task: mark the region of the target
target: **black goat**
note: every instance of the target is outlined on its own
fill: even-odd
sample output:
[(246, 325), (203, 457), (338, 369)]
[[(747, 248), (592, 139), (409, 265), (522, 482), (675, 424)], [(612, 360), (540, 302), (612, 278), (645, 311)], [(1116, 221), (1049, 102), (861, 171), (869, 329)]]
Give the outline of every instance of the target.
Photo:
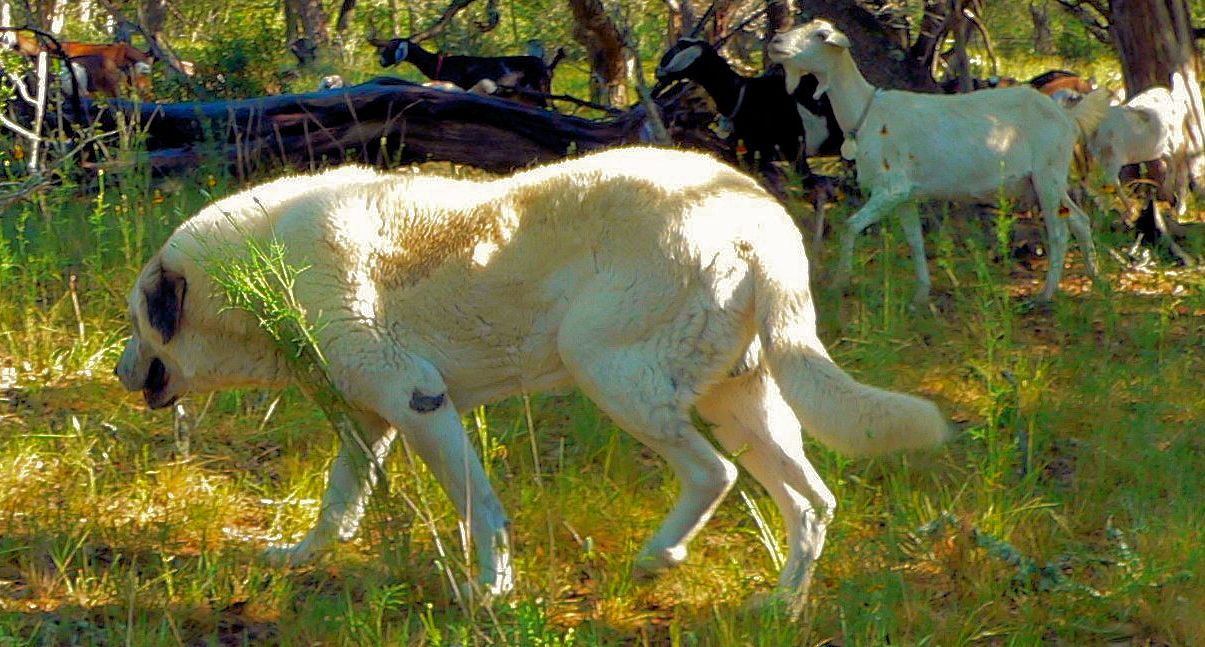
[[(559, 50), (551, 63), (547, 65), (541, 58), (533, 56), (513, 56), (491, 57), (452, 55), (429, 51), (409, 39), (394, 38), (387, 41), (371, 38), (367, 41), (377, 49), (380, 65), (387, 68), (406, 60), (415, 65), (424, 75), (433, 80), (450, 82), (464, 89), (472, 88), (485, 79), (499, 85), (499, 96), (512, 96), (515, 100), (543, 107), (547, 105), (544, 95), (550, 94), (552, 74), (555, 67), (564, 56), (564, 50)], [(505, 91), (509, 87), (518, 91), (509, 94)]]
[(815, 76), (805, 75), (793, 93), (787, 94), (784, 76), (772, 74), (747, 78), (734, 71), (712, 45), (700, 39), (684, 38), (675, 43), (663, 56), (655, 72), (659, 87), (684, 78), (698, 83), (710, 94), (719, 112), (731, 125), (733, 143), (742, 142), (745, 148), (742, 158), (747, 165), (754, 166), (768, 179), (775, 175), (772, 162), (779, 160), (792, 161), (808, 187), (811, 174), (806, 158), (815, 154), (838, 154), (843, 137), (827, 97), (823, 96), (818, 100), (813, 97), (818, 84)]

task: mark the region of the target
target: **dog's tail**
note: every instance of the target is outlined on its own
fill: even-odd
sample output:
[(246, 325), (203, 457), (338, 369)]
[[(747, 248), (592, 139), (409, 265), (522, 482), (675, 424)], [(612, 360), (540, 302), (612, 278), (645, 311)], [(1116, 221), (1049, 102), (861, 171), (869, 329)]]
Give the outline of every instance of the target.
[(816, 335), (815, 315), (806, 271), (801, 272), (796, 258), (788, 259), (781, 255), (760, 256), (753, 250), (751, 260), (755, 273), (755, 302), (757, 325), (765, 356), (782, 393), (807, 432), (831, 448), (850, 455), (872, 455), (898, 450), (929, 448), (938, 445), (950, 436), (950, 427), (935, 405), (928, 400), (859, 383), (834, 363)]

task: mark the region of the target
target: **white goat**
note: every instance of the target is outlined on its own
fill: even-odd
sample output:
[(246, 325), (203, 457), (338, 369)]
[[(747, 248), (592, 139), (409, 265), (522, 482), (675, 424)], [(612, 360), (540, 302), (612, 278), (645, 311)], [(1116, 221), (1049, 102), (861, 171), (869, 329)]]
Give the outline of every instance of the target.
[(1131, 207), (1123, 194), (1119, 173), (1124, 165), (1156, 161), (1162, 161), (1168, 174), (1159, 188), (1172, 204), (1178, 216), (1185, 214), (1188, 183), (1187, 169), (1183, 159), (1187, 144), (1183, 125), (1187, 115), (1188, 103), (1183, 98), (1183, 77), (1178, 73), (1173, 76), (1171, 91), (1163, 87), (1152, 87), (1133, 96), (1125, 104), (1110, 107), (1100, 126), (1087, 140), (1087, 153), (1099, 166), (1099, 183), (1113, 183), (1128, 213)]
[[(850, 53), (850, 41), (828, 21), (818, 20), (774, 37), (769, 46), (770, 57), (785, 67), (789, 92), (804, 74), (813, 73), (820, 81), (817, 94), (827, 92), (846, 140), (842, 155), (856, 161), (859, 184), (871, 194), (867, 204), (848, 221), (843, 237), (836, 284), (841, 285), (849, 278), (856, 235), (897, 207), (914, 259), (917, 283), (913, 302), (927, 302), (930, 284), (920, 223), (913, 199), (968, 201), (996, 200), (999, 195), (1040, 206), (1045, 220), (1050, 250), (1050, 265), (1039, 301), (1049, 300), (1057, 289), (1067, 248), (1069, 222), (1083, 252), (1088, 273), (1095, 277), (1094, 251), (1088, 217), (1067, 195), (1068, 172), (1079, 133), (1093, 131), (1108, 107), (1108, 92), (1095, 92), (1069, 112), (1030, 86), (992, 89), (959, 95), (935, 95), (875, 89), (860, 73)], [(1071, 211), (1068, 219), (1058, 216), (1061, 204)]]

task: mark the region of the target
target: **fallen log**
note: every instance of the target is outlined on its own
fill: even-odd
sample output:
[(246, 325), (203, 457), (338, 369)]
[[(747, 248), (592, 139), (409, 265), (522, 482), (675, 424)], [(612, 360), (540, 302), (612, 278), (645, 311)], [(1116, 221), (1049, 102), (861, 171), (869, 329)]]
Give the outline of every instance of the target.
[[(226, 101), (171, 103), (140, 103), (120, 100), (86, 101), (81, 119), (113, 129), (120, 120), (137, 126), (145, 137), (146, 158), (155, 173), (183, 172), (215, 160), (232, 165), (241, 177), (273, 167), (313, 168), (332, 163), (355, 161), (380, 167), (436, 160), (463, 164), (494, 172), (506, 172), (563, 157), (574, 152), (648, 140), (645, 109), (638, 106), (610, 119), (590, 120), (488, 96), (430, 88), (393, 78), (380, 78), (355, 86), (309, 93)], [(701, 117), (686, 88), (659, 98), (675, 144), (709, 150), (733, 162), (730, 147), (707, 128), (711, 115)]]

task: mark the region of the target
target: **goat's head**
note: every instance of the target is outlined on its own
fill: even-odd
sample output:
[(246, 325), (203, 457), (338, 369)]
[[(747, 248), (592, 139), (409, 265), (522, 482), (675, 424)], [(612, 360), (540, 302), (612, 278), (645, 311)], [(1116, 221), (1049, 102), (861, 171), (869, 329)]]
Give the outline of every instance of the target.
[(815, 20), (805, 25), (778, 34), (772, 38), (767, 51), (772, 61), (782, 64), (787, 74), (787, 91), (793, 92), (801, 77), (806, 74), (823, 74), (835, 68), (840, 57), (847, 56), (851, 45), (848, 37), (829, 22), (824, 20)]
[(374, 38), (369, 38), (368, 42), (377, 49), (380, 65), (387, 68), (402, 62), (407, 59), (412, 41), (401, 38), (395, 38), (387, 40), (382, 40)]
[(4, 34), (4, 44), (26, 56), (35, 56), (44, 49), (36, 36), (30, 36), (14, 31), (6, 31)]
[(696, 38), (688, 37), (679, 40), (667, 50), (656, 67), (655, 76), (660, 85), (689, 77), (691, 68), (708, 52), (714, 53), (713, 47), (704, 40)]

